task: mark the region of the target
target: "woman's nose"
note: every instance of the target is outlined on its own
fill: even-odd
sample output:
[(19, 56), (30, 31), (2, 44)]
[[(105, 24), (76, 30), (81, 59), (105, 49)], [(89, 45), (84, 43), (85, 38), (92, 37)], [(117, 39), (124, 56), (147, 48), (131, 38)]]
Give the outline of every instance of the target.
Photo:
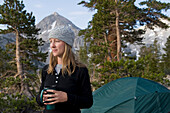
[(54, 48), (55, 47), (55, 43), (53, 42), (51, 42), (50, 46), (51, 44), (51, 48)]

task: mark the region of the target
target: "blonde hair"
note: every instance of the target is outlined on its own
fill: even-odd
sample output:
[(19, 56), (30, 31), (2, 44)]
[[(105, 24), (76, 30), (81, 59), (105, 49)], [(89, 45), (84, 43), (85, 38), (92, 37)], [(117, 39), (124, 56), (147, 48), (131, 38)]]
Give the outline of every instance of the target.
[[(65, 44), (65, 50), (63, 55), (62, 68), (62, 75), (65, 75), (63, 74), (68, 73), (68, 75), (72, 75), (70, 74), (74, 73), (76, 66), (82, 67), (86, 66), (84, 65), (77, 60), (79, 59), (76, 59), (75, 55), (72, 51), (71, 48), (72, 50), (71, 46), (66, 43)], [(53, 74), (54, 69), (57, 64), (58, 64), (57, 57), (58, 56), (53, 56), (53, 54), (51, 51), (50, 55), (49, 68), (48, 66), (47, 73), (49, 74)], [(72, 66), (74, 68), (71, 68), (71, 64)]]

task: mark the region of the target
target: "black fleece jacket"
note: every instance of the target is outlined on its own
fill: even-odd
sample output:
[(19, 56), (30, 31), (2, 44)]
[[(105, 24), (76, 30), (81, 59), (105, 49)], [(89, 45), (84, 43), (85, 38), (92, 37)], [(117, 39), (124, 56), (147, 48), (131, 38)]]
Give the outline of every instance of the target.
[(88, 71), (86, 67), (76, 67), (75, 71), (70, 77), (68, 74), (62, 75), (62, 69), (58, 75), (54, 68), (54, 70), (53, 75), (47, 73), (48, 65), (46, 65), (42, 70), (42, 82), (41, 84), (39, 93), (36, 98), (37, 103), (41, 106), (44, 106), (44, 104), (40, 102), (40, 94), (44, 87), (55, 85), (55, 89), (59, 91), (63, 91), (67, 93), (68, 99), (66, 102), (56, 103), (55, 106), (55, 110), (44, 110), (44, 113), (80, 113), (80, 109), (84, 108), (88, 108), (92, 106), (93, 102), (91, 87), (90, 82)]

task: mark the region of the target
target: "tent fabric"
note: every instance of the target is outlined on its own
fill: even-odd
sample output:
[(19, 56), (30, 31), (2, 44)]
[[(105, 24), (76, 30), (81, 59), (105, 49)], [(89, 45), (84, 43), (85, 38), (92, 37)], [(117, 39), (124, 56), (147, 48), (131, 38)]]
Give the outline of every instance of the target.
[(121, 78), (113, 81), (105, 85), (93, 92), (93, 105), (91, 108), (82, 110), (82, 113), (166, 113), (170, 112), (170, 90), (156, 82), (146, 79), (138, 77), (127, 77), (125, 78)]

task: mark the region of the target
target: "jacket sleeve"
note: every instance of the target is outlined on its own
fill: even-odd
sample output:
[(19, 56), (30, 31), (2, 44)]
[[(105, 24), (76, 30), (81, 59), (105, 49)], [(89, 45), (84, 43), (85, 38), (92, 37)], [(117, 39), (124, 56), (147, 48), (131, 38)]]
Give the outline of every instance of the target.
[(41, 91), (42, 91), (44, 87), (44, 83), (46, 75), (46, 71), (45, 71), (47, 67), (48, 66), (44, 66), (42, 70), (41, 77), (41, 84), (39, 92), (37, 96), (36, 95), (36, 99), (37, 103), (41, 106), (45, 106), (43, 105), (45, 104), (41, 103), (40, 98)]
[(67, 94), (68, 98), (68, 102), (72, 104), (72, 105), (77, 107), (81, 109), (84, 108), (90, 108), (92, 106), (93, 102), (92, 90), (91, 89), (90, 79), (87, 68), (83, 68), (81, 72), (80, 73), (79, 77), (78, 81), (79, 79), (80, 91), (80, 95)]

